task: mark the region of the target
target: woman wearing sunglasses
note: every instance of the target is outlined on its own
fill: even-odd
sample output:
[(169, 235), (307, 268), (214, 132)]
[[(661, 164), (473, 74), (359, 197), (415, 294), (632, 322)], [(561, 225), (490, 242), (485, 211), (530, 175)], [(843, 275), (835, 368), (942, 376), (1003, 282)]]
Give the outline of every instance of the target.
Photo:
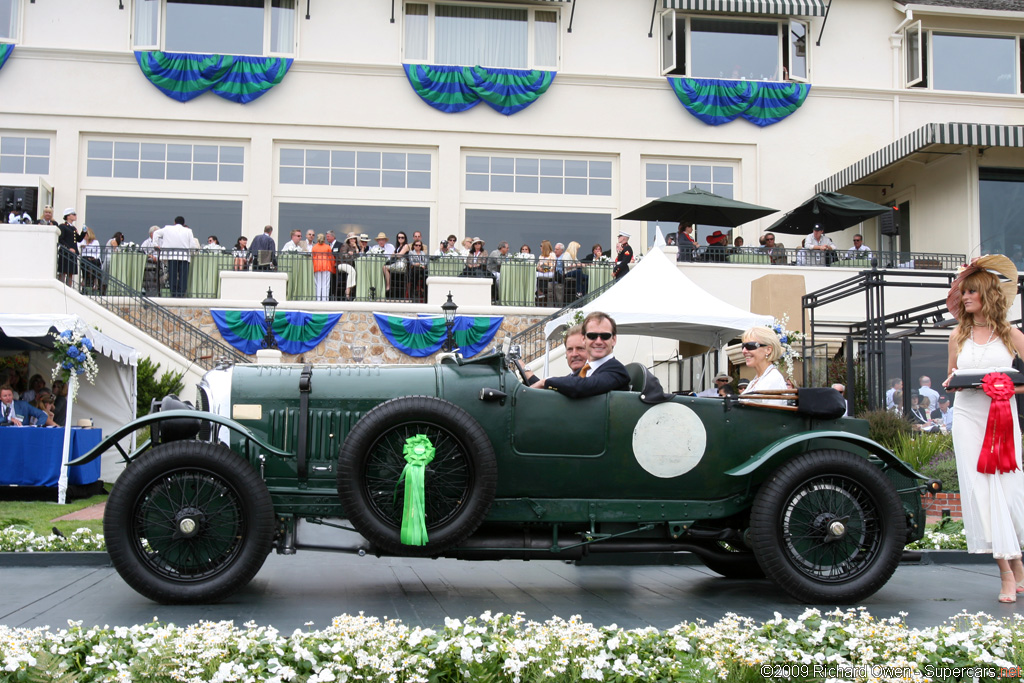
[[(747, 366), (753, 368), (756, 374), (743, 391), (741, 395), (760, 393), (765, 390), (785, 390), (787, 386), (785, 378), (773, 362), (782, 356), (782, 347), (777, 335), (771, 328), (758, 326), (748, 329), (742, 336), (742, 354)], [(786, 400), (774, 400), (760, 399), (748, 401), (765, 405), (786, 405)]]

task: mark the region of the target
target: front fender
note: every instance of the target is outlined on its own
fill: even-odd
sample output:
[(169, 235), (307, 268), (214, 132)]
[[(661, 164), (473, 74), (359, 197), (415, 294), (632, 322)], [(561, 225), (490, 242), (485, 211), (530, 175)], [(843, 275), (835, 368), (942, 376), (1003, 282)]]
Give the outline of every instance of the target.
[(161, 421), (179, 418), (185, 418), (211, 422), (224, 426), (239, 434), (242, 438), (255, 443), (261, 448), (272, 454), (282, 458), (295, 458), (296, 454), (284, 451), (273, 446), (255, 435), (245, 426), (231, 419), (212, 413), (193, 410), (173, 410), (158, 412), (139, 418), (124, 426), (105, 438), (95, 447), (78, 458), (68, 462), (69, 466), (84, 464), (90, 462), (98, 457), (112, 446), (118, 450), (127, 462), (131, 462), (151, 446), (148, 440), (129, 455), (120, 446), (119, 441), (138, 429)]
[(764, 448), (743, 464), (728, 471), (724, 474), (739, 477), (744, 477), (764, 468), (774, 468), (777, 464), (778, 457), (784, 450), (795, 445), (812, 440), (829, 439), (845, 442), (862, 448), (883, 461), (889, 468), (909, 478), (928, 481), (929, 477), (914, 470), (891, 451), (869, 438), (843, 431), (816, 431), (793, 435), (779, 440)]

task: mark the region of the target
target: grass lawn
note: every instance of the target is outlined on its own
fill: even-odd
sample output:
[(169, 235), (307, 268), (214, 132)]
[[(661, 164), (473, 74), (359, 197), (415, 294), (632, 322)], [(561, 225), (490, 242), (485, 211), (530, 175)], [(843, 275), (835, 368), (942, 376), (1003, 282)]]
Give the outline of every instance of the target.
[(62, 505), (53, 502), (37, 501), (0, 501), (0, 528), (12, 525), (19, 525), (29, 527), (38, 534), (47, 535), (52, 534), (52, 528), (56, 527), (66, 534), (83, 527), (88, 528), (96, 533), (102, 534), (102, 519), (89, 520), (51, 521), (56, 518), (98, 503), (105, 502), (107, 495), (97, 495)]

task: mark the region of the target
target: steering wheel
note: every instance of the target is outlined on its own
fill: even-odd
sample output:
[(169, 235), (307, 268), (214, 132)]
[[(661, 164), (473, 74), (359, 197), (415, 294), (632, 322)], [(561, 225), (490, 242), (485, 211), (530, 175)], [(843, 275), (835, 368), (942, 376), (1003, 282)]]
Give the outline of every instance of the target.
[(517, 358), (512, 361), (513, 367), (515, 371), (519, 376), (522, 381), (525, 385), (529, 385), (526, 375), (526, 371), (520, 360)]

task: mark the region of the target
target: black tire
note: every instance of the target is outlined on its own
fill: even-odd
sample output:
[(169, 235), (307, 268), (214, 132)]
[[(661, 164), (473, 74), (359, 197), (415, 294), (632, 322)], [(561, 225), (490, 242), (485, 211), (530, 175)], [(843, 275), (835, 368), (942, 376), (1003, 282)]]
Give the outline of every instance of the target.
[[(391, 554), (409, 556), (435, 556), (463, 541), (477, 529), (489, 511), (495, 495), (497, 476), (496, 456), (484, 430), (466, 411), (443, 399), (423, 396), (411, 396), (393, 399), (377, 406), (360, 419), (345, 440), (339, 456), (338, 490), (344, 511), (355, 528), (378, 550)], [(417, 434), (427, 435), (436, 451), (435, 459), (425, 467), (427, 545), (421, 546), (405, 545), (399, 540), (404, 503), (404, 486), (397, 486), (406, 463), (401, 451), (406, 439)]]
[[(104, 518), (104, 532), (111, 561), (123, 579), (139, 593), (165, 605), (218, 602), (247, 584), (257, 574), (272, 546), (275, 529), (275, 515), (269, 491), (255, 469), (223, 445), (193, 441), (178, 441), (158, 446), (125, 468), (108, 498)], [(185, 531), (191, 519), (194, 527)]]
[(730, 551), (723, 549), (721, 553), (699, 555), (699, 558), (707, 568), (728, 579), (764, 579), (766, 576), (752, 553), (745, 551)]
[(765, 575), (798, 600), (810, 603), (845, 603), (858, 602), (874, 593), (888, 581), (898, 565), (906, 540), (906, 518), (898, 494), (880, 469), (863, 458), (843, 451), (820, 450), (807, 453), (784, 464), (760, 487), (751, 510), (751, 546)]

